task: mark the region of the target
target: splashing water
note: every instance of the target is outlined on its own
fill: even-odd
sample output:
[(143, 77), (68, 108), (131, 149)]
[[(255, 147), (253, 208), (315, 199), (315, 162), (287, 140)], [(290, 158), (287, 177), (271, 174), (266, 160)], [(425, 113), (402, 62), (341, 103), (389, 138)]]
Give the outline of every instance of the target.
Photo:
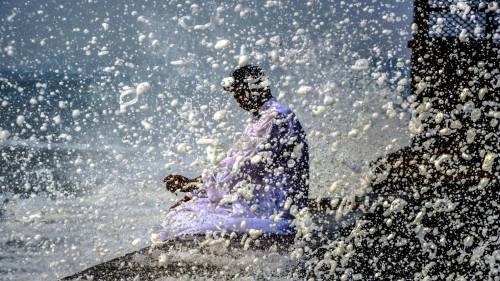
[[(298, 116), (308, 135), (311, 157), (311, 197), (340, 197), (364, 192), (358, 180), (366, 175), (370, 161), (408, 143), (409, 135), (406, 129), (409, 117), (405, 100), (407, 94), (408, 50), (398, 47), (406, 44), (411, 11), (410, 3), (403, 1), (397, 4), (331, 1), (310, 1), (289, 5), (281, 1), (227, 3), (223, 1), (194, 1), (183, 3), (116, 1), (97, 3), (89, 1), (20, 4), (16, 1), (3, 1), (0, 5), (0, 29), (9, 31), (0, 34), (0, 233), (0, 274), (4, 280), (52, 280), (150, 244), (149, 238), (176, 198), (164, 190), (160, 179), (171, 172), (195, 177), (210, 166), (239, 134), (248, 115), (239, 108), (230, 95), (222, 94), (221, 83), (237, 66), (249, 63), (261, 65), (268, 75), (273, 95), (290, 106)], [(399, 21), (387, 19), (393, 13), (401, 14)]]

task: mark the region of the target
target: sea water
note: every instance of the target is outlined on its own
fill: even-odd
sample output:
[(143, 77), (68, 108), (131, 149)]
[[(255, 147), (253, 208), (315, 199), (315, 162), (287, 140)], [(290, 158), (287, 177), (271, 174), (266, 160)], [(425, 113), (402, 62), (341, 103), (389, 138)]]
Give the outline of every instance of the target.
[[(63, 116), (58, 123), (44, 131), (35, 129), (37, 138), (20, 138), (26, 133), (22, 127), (11, 130), (18, 137), (5, 139), (1, 145), (2, 161), (0, 224), (1, 233), (0, 244), (2, 280), (53, 280), (151, 244), (150, 237), (155, 232), (176, 196), (168, 193), (160, 180), (169, 173), (179, 173), (194, 177), (216, 160), (209, 153), (223, 153), (231, 139), (219, 137), (216, 133), (209, 138), (199, 137), (189, 126), (196, 128), (196, 123), (205, 120), (217, 128), (219, 123), (228, 122), (225, 126), (235, 133), (243, 115), (236, 111), (216, 110), (202, 114), (196, 104), (186, 99), (179, 106), (170, 100), (182, 100), (182, 97), (169, 96), (158, 100), (176, 113), (177, 124), (160, 123), (152, 119), (147, 127), (131, 103), (124, 113), (120, 108), (119, 93), (114, 93), (108, 103), (96, 103), (94, 99), (107, 100), (108, 92), (94, 92), (105, 89), (96, 88), (87, 80), (75, 76), (73, 82), (94, 95), (86, 100), (79, 100), (77, 94), (59, 83), (58, 79), (41, 76), (36, 79), (47, 84), (43, 92), (64, 92), (66, 96), (45, 94), (43, 113), (49, 116)], [(374, 137), (378, 131), (360, 127), (354, 135), (350, 124), (342, 124), (342, 120), (331, 120), (336, 130), (322, 128), (321, 122), (327, 122), (327, 118), (313, 114), (309, 116), (299, 111), (301, 121), (309, 131), (313, 171), (311, 189), (312, 196), (344, 195), (357, 188), (352, 178), (362, 175), (368, 164), (362, 153), (373, 153), (373, 147), (400, 144), (393, 141)], [(26, 94), (7, 99), (10, 103), (18, 102), (17, 108), (25, 109), (23, 124), (43, 127), (23, 101), (41, 93), (35, 82), (26, 82), (32, 78), (28, 73), (23, 76), (9, 76), (9, 82), (24, 85)], [(18, 110), (3, 111), (2, 128), (9, 128), (9, 121), (18, 119)], [(52, 139), (46, 136), (61, 136), (66, 127), (82, 127), (72, 132), (72, 139)], [(340, 150), (335, 161), (329, 159), (322, 154), (321, 149)], [(346, 109), (353, 102), (350, 98), (337, 98), (336, 105)], [(354, 144), (365, 144), (356, 154), (349, 146)], [(5, 94), (13, 94), (17, 87), (3, 87)], [(67, 101), (68, 108), (57, 107), (59, 100)], [(151, 133), (153, 127), (163, 129), (165, 134)], [(105, 109), (113, 112), (111, 117), (102, 116)], [(331, 98), (327, 97), (324, 106), (332, 106)], [(111, 128), (122, 128), (117, 136)], [(368, 102), (356, 97), (356, 103)], [(381, 152), (372, 155), (367, 159), (374, 159)], [(387, 124), (374, 124), (377, 129)], [(347, 117), (343, 117), (350, 122), (357, 122)], [(326, 89), (330, 95), (334, 95), (331, 89)], [(329, 143), (325, 138), (336, 140)], [(33, 83), (30, 93), (29, 83)]]
[[(0, 63), (0, 280), (53, 280), (151, 244), (149, 240), (176, 197), (164, 189), (162, 178), (171, 173), (194, 177), (213, 164), (238, 136), (249, 117), (219, 85), (240, 64), (250, 63), (260, 65), (269, 76), (273, 95), (290, 106), (297, 115), (308, 135), (311, 158), (311, 196), (340, 197), (364, 192), (362, 181), (369, 169), (369, 162), (408, 143), (408, 105), (405, 101), (408, 91), (408, 51), (403, 48), (408, 37), (404, 27), (409, 20), (409, 3), (394, 5), (360, 3), (361, 7), (342, 1), (306, 1), (290, 6), (277, 1), (229, 4), (224, 1), (192, 1), (188, 4), (152, 0), (139, 5), (134, 1), (109, 1), (105, 3), (90, 1), (35, 3), (22, 4), (18, 1), (3, 1), (0, 5)], [(400, 10), (405, 16), (399, 21), (377, 19), (372, 12), (378, 9), (391, 13)], [(374, 35), (372, 25), (381, 30), (396, 30)]]

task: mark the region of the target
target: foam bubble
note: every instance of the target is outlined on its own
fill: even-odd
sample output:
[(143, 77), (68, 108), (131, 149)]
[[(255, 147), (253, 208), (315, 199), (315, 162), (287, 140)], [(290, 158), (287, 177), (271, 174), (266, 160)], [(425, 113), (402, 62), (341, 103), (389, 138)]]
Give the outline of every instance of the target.
[(365, 70), (368, 69), (369, 65), (369, 60), (367, 59), (359, 59), (355, 61), (354, 65), (351, 66), (351, 69), (357, 71)]
[[(134, 88), (127, 86), (126, 86), (122, 88), (119, 99), (120, 107), (120, 111), (122, 111), (126, 110), (126, 108), (134, 104), (138, 101), (138, 96), (136, 95), (136, 91)], [(131, 100), (127, 101), (124, 100), (129, 96), (134, 96)]]
[(205, 23), (207, 24), (200, 25), (196, 25), (192, 28), (195, 30), (205, 30), (209, 28), (210, 28), (211, 24), (212, 23)]
[(266, 39), (264, 38), (257, 40), (255, 43), (256, 46), (261, 46), (265, 44), (266, 43)]
[(144, 93), (148, 92), (151, 88), (150, 84), (147, 82), (141, 82), (143, 83), (139, 83), (136, 88), (136, 92), (137, 96), (143, 95)]
[(25, 120), (25, 117), (22, 115), (18, 115), (20, 116), (17, 116), (16, 120), (16, 124), (20, 126), (24, 124)]
[(458, 39), (462, 42), (467, 42), (468, 40), (468, 33), (466, 29), (462, 29), (458, 37), (460, 38)]
[(326, 109), (326, 107), (321, 105), (314, 107), (312, 110), (314, 116), (317, 117), (321, 116)]
[(270, 55), (271, 61), (274, 65), (275, 64), (277, 63), (279, 58), (278, 52), (277, 50), (273, 50), (269, 52), (269, 57)]
[(199, 138), (201, 139), (197, 139), (196, 143), (200, 145), (215, 145), (217, 144), (217, 140), (209, 138)]
[(81, 113), (80, 110), (76, 109), (72, 111), (72, 117), (75, 118), (79, 117)]
[(167, 263), (168, 259), (167, 260), (167, 255), (165, 254), (160, 254), (159, 256), (158, 263), (161, 265), (163, 265)]
[(61, 123), (61, 119), (60, 115), (58, 115), (54, 117), (53, 120), (55, 124), (59, 125)]
[(253, 239), (255, 239), (261, 236), (263, 232), (260, 230), (254, 229), (250, 229), (249, 232), (250, 237)]
[(176, 146), (177, 151), (184, 153), (190, 153), (191, 149), (191, 148), (188, 144), (184, 143), (180, 143), (176, 145)]
[(142, 120), (141, 123), (142, 126), (147, 130), (151, 130), (153, 127), (153, 125), (147, 121), (146, 120)]
[(359, 135), (359, 131), (358, 129), (354, 129), (348, 132), (348, 137), (352, 139), (354, 139), (358, 137)]
[(223, 49), (227, 47), (229, 45), (230, 41), (226, 39), (223, 39), (219, 40), (215, 43), (214, 48), (217, 49)]
[(213, 120), (217, 121), (221, 121), (225, 119), (226, 115), (226, 111), (225, 110), (221, 110), (216, 112), (215, 113), (213, 116)]
[(10, 136), (10, 132), (6, 130), (0, 130), (0, 141), (4, 141), (5, 140)]
[(334, 100), (333, 97), (327, 95), (327, 96), (324, 97), (323, 104), (327, 106), (330, 105), (334, 104)]
[(262, 160), (262, 156), (261, 154), (257, 154), (250, 159), (252, 160), (250, 160), (252, 164), (256, 164), (261, 162)]
[(9, 56), (14, 56), (15, 49), (14, 46), (8, 46), (4, 48), (4, 52)]
[(305, 95), (311, 93), (313, 89), (313, 87), (305, 85), (302, 85), (298, 88), (297, 93), (300, 95)]
[(174, 66), (181, 66), (185, 65), (185, 62), (182, 60), (174, 60), (176, 61), (171, 61), (170, 64)]
[(482, 165), (482, 169), (485, 171), (492, 172), (492, 166), (493, 168), (494, 161), (497, 156), (495, 153), (488, 153), (484, 158)]
[(244, 55), (240, 55), (239, 58), (238, 62), (238, 66), (242, 67), (243, 66), (247, 65), (249, 60), (248, 56)]

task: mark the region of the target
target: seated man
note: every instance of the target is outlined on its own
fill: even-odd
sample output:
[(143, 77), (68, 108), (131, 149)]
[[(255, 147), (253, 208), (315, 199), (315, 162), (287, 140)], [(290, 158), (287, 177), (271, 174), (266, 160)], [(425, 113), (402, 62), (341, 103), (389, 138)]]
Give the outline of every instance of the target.
[(300, 209), (306, 206), (308, 197), (309, 163), (308, 147), (305, 134), (294, 113), (286, 106), (275, 99), (271, 94), (267, 78), (260, 68), (255, 66), (244, 66), (234, 71), (232, 77), (224, 78), (223, 89), (232, 93), (240, 107), (254, 115), (240, 140), (236, 142), (228, 152), (226, 158), (220, 161), (214, 170), (195, 179), (191, 179), (178, 175), (170, 175), (164, 179), (168, 190), (174, 192), (190, 192), (181, 201), (172, 206), (163, 223), (159, 238), (163, 241), (187, 234), (204, 234), (208, 232), (221, 232), (242, 234), (251, 232), (281, 235), (291, 235), (295, 232), (291, 222), (293, 218), (290, 211), (294, 208)]

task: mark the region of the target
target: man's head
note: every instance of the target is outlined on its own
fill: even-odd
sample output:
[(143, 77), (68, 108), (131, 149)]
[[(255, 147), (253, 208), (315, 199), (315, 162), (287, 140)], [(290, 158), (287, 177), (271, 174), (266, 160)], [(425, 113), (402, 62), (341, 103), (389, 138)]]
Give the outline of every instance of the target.
[(242, 108), (253, 113), (257, 113), (257, 110), (267, 101), (272, 97), (268, 80), (262, 69), (257, 66), (247, 65), (235, 70), (230, 77), (225, 78), (222, 83), (225, 90), (233, 94), (234, 97), (240, 106)]

